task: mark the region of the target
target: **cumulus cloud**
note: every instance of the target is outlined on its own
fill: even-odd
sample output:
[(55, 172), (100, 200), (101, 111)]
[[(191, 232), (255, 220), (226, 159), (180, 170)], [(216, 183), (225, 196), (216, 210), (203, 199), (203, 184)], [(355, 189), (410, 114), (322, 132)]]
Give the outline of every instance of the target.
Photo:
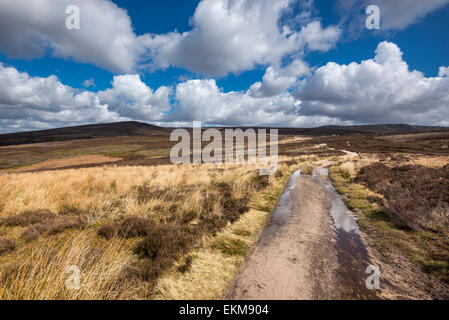
[[(292, 54), (300, 54), (307, 47), (311, 50), (317, 50), (324, 51), (330, 49), (336, 42), (340, 35), (340, 31), (335, 25), (324, 29), (319, 21), (311, 21), (307, 18), (307, 23), (298, 31), (292, 28), (290, 19), (283, 24), (281, 18), (285, 11), (289, 9), (293, 0), (204, 0), (199, 3), (192, 19), (192, 31), (181, 33), (174, 32), (162, 35), (146, 35), (142, 37), (142, 41), (149, 50), (152, 68), (166, 68), (170, 66), (177, 66), (194, 72), (212, 76), (223, 76), (231, 72), (237, 73), (241, 71), (253, 69), (257, 65), (276, 65), (284, 56)], [(304, 17), (300, 21), (305, 24)]]
[(289, 65), (287, 67), (271, 66), (267, 68), (262, 81), (254, 83), (250, 88), (249, 93), (255, 97), (267, 97), (279, 95), (289, 89), (297, 83), (299, 78), (310, 74), (310, 69), (308, 65), (300, 59), (296, 59)]
[(122, 121), (131, 119), (150, 120), (160, 119), (166, 111), (170, 110), (169, 96), (171, 89), (163, 86), (154, 91), (143, 83), (138, 75), (125, 75), (115, 76), (111, 88), (104, 91), (93, 92), (74, 89), (61, 83), (57, 77), (53, 75), (46, 78), (38, 77), (32, 77), (25, 73), (20, 72), (12, 67), (6, 67), (0, 63), (0, 111), (1, 126), (0, 131), (5, 132), (30, 129), (37, 129), (88, 123)]
[(0, 118), (1, 132), (24, 130), (39, 129), (88, 123), (136, 120), (165, 125), (185, 125), (194, 120), (200, 120), (207, 124), (236, 125), (311, 126), (332, 121), (324, 116), (312, 117), (298, 116), (300, 101), (287, 91), (283, 91), (267, 96), (255, 96), (253, 91), (224, 92), (213, 79), (189, 80), (178, 84), (175, 90), (169, 87), (162, 86), (154, 90), (142, 82), (139, 75), (123, 75), (115, 76), (109, 89), (96, 92), (75, 89), (61, 83), (55, 75), (46, 78), (32, 77), (11, 67), (7, 67), (0, 63)]
[(256, 98), (252, 96), (249, 92), (223, 92), (212, 78), (208, 80), (192, 80), (179, 84), (176, 89), (176, 99), (179, 104), (170, 116), (172, 120), (184, 120), (189, 121), (200, 120), (207, 124), (234, 125), (268, 125), (286, 123), (290, 123), (296, 119), (299, 108), (300, 102), (289, 93), (283, 92), (278, 95), (270, 97)]
[[(43, 56), (48, 49), (55, 56), (63, 58), (72, 58), (80, 62), (87, 62), (116, 73), (126, 73), (134, 71), (137, 67), (144, 49), (133, 31), (130, 18), (125, 10), (120, 8), (111, 1), (99, 0), (6, 0), (0, 0), (0, 50), (12, 57), (21, 58), (33, 58)], [(77, 5), (80, 10), (80, 30), (67, 30), (66, 25), (66, 19), (70, 16), (65, 12), (68, 5)]]
[[(279, 20), (295, 0), (204, 0), (200, 2), (192, 18), (192, 30), (184, 33), (173, 32), (166, 34), (145, 34), (138, 37), (133, 30), (131, 20), (126, 11), (109, 0), (0, 0), (0, 50), (12, 57), (25, 58), (42, 57), (48, 50), (55, 56), (93, 64), (115, 73), (134, 73), (143, 69), (150, 70), (165, 68), (172, 66), (181, 67), (193, 72), (216, 76), (253, 69), (257, 64), (268, 65), (277, 63), (286, 55), (299, 53), (307, 47), (311, 50), (327, 50), (333, 46), (339, 37), (340, 33), (337, 27), (322, 28), (320, 21), (310, 21), (309, 6), (305, 6), (295, 19), (291, 19), (283, 25)], [(70, 30), (66, 29), (66, 7), (74, 4), (80, 8), (80, 30)], [(304, 27), (299, 31), (295, 30), (299, 25), (295, 25), (292, 20)]]
[(112, 82), (112, 88), (107, 90), (98, 92), (97, 95), (100, 101), (108, 106), (110, 110), (128, 118), (154, 121), (162, 119), (164, 114), (171, 109), (170, 101), (169, 97), (172, 89), (165, 86), (161, 86), (155, 91), (142, 82), (139, 75), (127, 75), (115, 76)]
[(416, 124), (449, 125), (449, 85), (448, 68), (441, 68), (438, 77), (426, 78), (420, 71), (410, 71), (406, 62), (402, 58), (402, 52), (396, 44), (389, 42), (383, 42), (378, 45), (374, 59), (364, 61), (347, 65), (341, 65), (331, 62), (315, 71), (309, 83), (299, 93), (299, 97), (302, 101), (301, 115), (319, 115), (356, 123), (409, 123)]
[(353, 19), (353, 12), (365, 12), (364, 9), (369, 5), (376, 5), (380, 8), (381, 14), (381, 30), (402, 30), (406, 28), (410, 25), (418, 22), (430, 13), (441, 8), (449, 3), (449, 0), (366, 0), (339, 0), (338, 5), (342, 13), (352, 20), (352, 27), (355, 28), (355, 23), (360, 28), (364, 28), (365, 24), (362, 20), (367, 17), (362, 15), (357, 19)]
[[(449, 67), (441, 67), (438, 76), (426, 78), (420, 71), (410, 70), (398, 46), (390, 42), (381, 42), (378, 47), (374, 58), (358, 63), (354, 62), (348, 65), (342, 65), (331, 62), (310, 74), (310, 69), (298, 58), (286, 66), (269, 66), (261, 82), (254, 83), (247, 91), (236, 91), (226, 92), (218, 86), (214, 79), (198, 79), (181, 82), (174, 88), (164, 86), (154, 89), (145, 84), (137, 74), (131, 74), (115, 76), (109, 89), (95, 92), (76, 89), (62, 84), (56, 76), (34, 77), (0, 63), (0, 132), (49, 128), (88, 123), (136, 120), (163, 125), (186, 125), (196, 120), (212, 125), (311, 127), (332, 124), (389, 123), (405, 123), (449, 126)], [(292, 87), (300, 88), (292, 93)]]

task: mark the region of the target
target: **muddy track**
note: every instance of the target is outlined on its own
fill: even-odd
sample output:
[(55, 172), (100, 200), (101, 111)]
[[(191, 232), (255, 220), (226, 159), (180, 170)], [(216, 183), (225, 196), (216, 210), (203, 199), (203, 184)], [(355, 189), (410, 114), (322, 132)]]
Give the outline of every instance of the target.
[(353, 216), (341, 216), (348, 214), (338, 209), (340, 200), (331, 186), (324, 168), (315, 171), (313, 176), (295, 175), (281, 198), (269, 224), (248, 257), (240, 272), (231, 285), (226, 298), (233, 299), (247, 299), (251, 300), (266, 299), (270, 300), (283, 299), (378, 299), (380, 294), (379, 290), (367, 290), (364, 282), (368, 276), (365, 272), (366, 267), (371, 264), (371, 259), (358, 232)]

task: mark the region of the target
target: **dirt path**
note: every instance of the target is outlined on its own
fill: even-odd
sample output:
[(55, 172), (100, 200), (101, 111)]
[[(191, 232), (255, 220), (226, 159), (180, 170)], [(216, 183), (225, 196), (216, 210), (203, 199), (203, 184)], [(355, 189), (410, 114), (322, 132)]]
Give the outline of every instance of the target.
[(368, 263), (366, 253), (353, 246), (357, 244), (357, 239), (347, 238), (339, 236), (338, 230), (334, 228), (331, 213), (332, 204), (328, 189), (320, 182), (324, 177), (302, 175), (296, 178), (295, 184), (289, 195), (288, 203), (280, 203), (273, 215), (271, 223), (264, 231), (255, 247), (249, 255), (240, 273), (234, 280), (230, 288), (227, 298), (232, 299), (247, 299), (251, 300), (266, 299), (372, 299), (377, 298), (375, 292), (366, 289), (364, 285), (366, 263)]

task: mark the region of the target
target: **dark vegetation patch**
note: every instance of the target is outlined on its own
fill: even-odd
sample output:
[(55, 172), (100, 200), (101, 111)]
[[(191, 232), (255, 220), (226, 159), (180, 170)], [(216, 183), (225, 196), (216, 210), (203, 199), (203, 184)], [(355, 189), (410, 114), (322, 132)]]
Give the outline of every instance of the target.
[(14, 251), (16, 247), (16, 243), (14, 240), (10, 239), (0, 238), (0, 256), (7, 253)]
[(363, 184), (372, 190), (383, 195), (387, 200), (385, 205), (386, 211), (398, 227), (420, 231), (427, 230), (448, 230), (449, 226), (449, 165), (438, 169), (425, 167), (418, 165), (409, 165), (391, 168), (381, 164), (373, 164), (362, 169), (354, 181)]
[[(256, 190), (261, 190), (269, 186), (269, 176), (267, 175), (255, 175), (254, 177), (253, 175), (252, 181), (255, 186)], [(277, 171), (280, 172), (280, 170)]]
[(135, 253), (139, 255), (144, 262), (140, 271), (139, 277), (147, 281), (155, 280), (158, 277), (178, 260), (182, 254), (187, 253), (195, 243), (198, 238), (198, 234), (195, 234), (194, 229), (190, 227), (177, 225), (169, 225), (159, 224), (154, 226), (153, 230), (139, 243), (135, 249)]
[(78, 207), (77, 206), (69, 205), (65, 204), (67, 205), (63, 205), (59, 208), (58, 213), (60, 215), (73, 215), (80, 216), (86, 214), (86, 212)]
[[(175, 188), (156, 187), (145, 184), (134, 189), (137, 200), (140, 204), (153, 200), (161, 200), (166, 205), (156, 209), (161, 217), (166, 217), (162, 222), (134, 216), (125, 218), (117, 222), (104, 225), (97, 231), (99, 236), (109, 239), (116, 236), (128, 238), (140, 237), (144, 238), (135, 246), (135, 253), (141, 258), (137, 267), (138, 270), (131, 271), (130, 276), (152, 282), (183, 256), (187, 254), (193, 248), (201, 243), (201, 239), (206, 235), (214, 235), (228, 224), (234, 222), (244, 213), (249, 210), (249, 197), (235, 198), (231, 183), (213, 182), (206, 188), (197, 184), (182, 186)], [(201, 190), (195, 210), (184, 210), (182, 206), (183, 199), (190, 194)], [(248, 249), (246, 244), (236, 243), (223, 244), (223, 252), (230, 254), (241, 254)], [(251, 189), (260, 190), (269, 185), (268, 177), (261, 177), (255, 176), (251, 181)], [(184, 264), (177, 268), (181, 272), (186, 272), (190, 267), (192, 258), (187, 258)]]
[(104, 225), (97, 231), (98, 235), (104, 238), (109, 239), (115, 236), (119, 236), (121, 237), (128, 238), (141, 237), (146, 236), (152, 231), (155, 224), (152, 220), (133, 216), (125, 218), (122, 222), (111, 223)]
[(18, 215), (0, 219), (0, 225), (11, 227), (18, 227), (16, 226), (24, 227), (42, 222), (43, 221), (55, 219), (56, 215), (54, 213), (48, 210), (36, 210), (34, 211), (26, 211)]
[(185, 260), (183, 264), (182, 264), (178, 267), (178, 271), (183, 274), (189, 271), (193, 262), (193, 258), (192, 256), (188, 256)]
[(45, 233), (50, 236), (58, 234), (71, 229), (81, 229), (87, 226), (87, 224), (80, 216), (70, 216), (67, 212), (63, 215), (57, 215), (51, 211), (42, 209), (41, 210), (27, 211), (17, 215), (1, 219), (0, 224), (7, 227), (27, 227), (21, 236), (27, 242), (35, 240), (39, 238), (39, 236)]
[(362, 153), (390, 154), (395, 153), (410, 153), (432, 155), (449, 155), (449, 150), (447, 146), (449, 142), (449, 131), (443, 131), (430, 134), (407, 134), (405, 139), (403, 135), (367, 134), (360, 134), (356, 133), (337, 136), (330, 136), (316, 137), (312, 140), (306, 141), (301, 145), (308, 146), (324, 143), (329, 147), (339, 150), (345, 150)]
[[(425, 212), (426, 219), (414, 218), (418, 211), (414, 211), (416, 206), (423, 206), (431, 210), (432, 205), (440, 203), (425, 197), (431, 195), (432, 199), (441, 199), (433, 193), (444, 194), (447, 189), (443, 190), (435, 186), (440, 182), (431, 182), (434, 178), (425, 177), (425, 171), (440, 174), (443, 169), (434, 169), (422, 168), (418, 166), (408, 166), (391, 168), (378, 164), (363, 168), (355, 180), (358, 184), (351, 180), (345, 179), (337, 167), (331, 167), (330, 176), (339, 193), (343, 193), (343, 199), (350, 209), (357, 213), (359, 226), (369, 235), (368, 240), (381, 256), (384, 261), (397, 267), (397, 272), (405, 277), (410, 277), (416, 265), (427, 275), (416, 275), (422, 283), (416, 284), (417, 287), (425, 286), (434, 298), (439, 299), (449, 297), (449, 290), (441, 291), (441, 285), (439, 281), (449, 284), (449, 238), (448, 229), (438, 217), (431, 221)], [(408, 196), (416, 202), (409, 213), (405, 208), (400, 211), (391, 210), (390, 202), (394, 202), (404, 196)], [(383, 195), (385, 199), (371, 195), (367, 188)], [(412, 262), (413, 267), (403, 264), (399, 261), (404, 260)], [(414, 182), (409, 179), (423, 179), (423, 182)], [(443, 200), (447, 203), (447, 198), (440, 196)], [(410, 177), (413, 171), (416, 177)], [(396, 178), (400, 183), (394, 183)]]
[(87, 226), (86, 222), (81, 219), (82, 218), (76, 217), (64, 217), (66, 216), (59, 218), (54, 220), (52, 224), (49, 226), (48, 231), (48, 235), (55, 235), (63, 232), (66, 230), (77, 229), (81, 229)]

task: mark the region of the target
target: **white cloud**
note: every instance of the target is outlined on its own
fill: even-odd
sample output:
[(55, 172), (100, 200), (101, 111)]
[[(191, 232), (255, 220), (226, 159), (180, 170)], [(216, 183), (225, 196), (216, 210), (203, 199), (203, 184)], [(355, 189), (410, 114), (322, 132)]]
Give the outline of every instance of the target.
[[(164, 86), (154, 89), (146, 85), (137, 74), (115, 76), (109, 89), (96, 92), (75, 89), (61, 83), (55, 75), (45, 78), (31, 76), (0, 64), (0, 132), (6, 132), (64, 126), (88, 123), (136, 120), (165, 125), (185, 125), (197, 119), (207, 124), (249, 126), (263, 125), (274, 126), (309, 127), (330, 124), (377, 123), (405, 123), (449, 126), (449, 67), (440, 67), (439, 76), (428, 78), (418, 71), (411, 71), (403, 59), (401, 50), (393, 43), (381, 42), (373, 59), (347, 65), (342, 65), (331, 62), (308, 75), (309, 68), (299, 59), (284, 67), (269, 67), (261, 82), (254, 83), (247, 91), (224, 92), (213, 79), (189, 80), (179, 83), (175, 89)], [(291, 88), (300, 88), (296, 94), (291, 93)]]
[(268, 97), (278, 95), (289, 89), (298, 82), (298, 78), (310, 74), (310, 70), (307, 64), (298, 58), (291, 63), (291, 64), (286, 67), (282, 68), (278, 66), (272, 66), (268, 67), (263, 77), (263, 81), (254, 83), (250, 88), (250, 94), (255, 97)]
[(97, 96), (101, 102), (109, 106), (109, 110), (116, 112), (122, 116), (134, 119), (139, 119), (143, 120), (156, 121), (162, 119), (163, 115), (171, 109), (169, 97), (171, 92), (171, 88), (163, 86), (154, 91), (140, 80), (140, 75), (127, 75), (115, 76), (112, 82), (112, 88), (107, 90), (98, 92)]
[[(116, 73), (124, 73), (131, 72), (136, 69), (143, 50), (138, 37), (133, 32), (131, 20), (126, 11), (120, 8), (111, 1), (99, 0), (0, 0), (0, 50), (13, 57), (25, 58), (31, 58), (43, 56), (48, 48), (54, 56), (65, 58), (72, 58), (80, 62), (88, 62)], [(66, 20), (68, 16), (65, 12), (67, 5), (77, 5), (80, 10), (80, 30), (67, 30), (66, 25)]]
[[(340, 35), (338, 27), (322, 28), (320, 21), (310, 21), (310, 5), (305, 6), (296, 18), (281, 25), (280, 18), (290, 7), (294, 0), (203, 0), (199, 4), (192, 19), (192, 30), (181, 34), (176, 32), (161, 35), (153, 34), (136, 35), (133, 30), (131, 20), (126, 11), (109, 0), (0, 0), (0, 51), (5, 52), (10, 56), (33, 58), (43, 56), (48, 49), (55, 56), (93, 64), (115, 73), (133, 73), (143, 69), (149, 70), (176, 66), (198, 73), (221, 76), (229, 73), (253, 69), (258, 64), (269, 65), (278, 63), (285, 55), (301, 53), (307, 46), (311, 50), (327, 50), (335, 44)], [(66, 20), (68, 16), (65, 11), (68, 5), (77, 5), (80, 10), (80, 30), (70, 30), (66, 29)], [(298, 24), (304, 24), (302, 30), (294, 31)]]
[[(131, 119), (169, 125), (199, 120), (209, 124), (236, 125), (298, 125), (310, 120), (298, 116), (299, 101), (287, 91), (265, 97), (255, 97), (250, 90), (246, 92), (225, 92), (217, 86), (215, 80), (191, 80), (178, 84), (173, 98), (171, 88), (162, 86), (155, 91), (142, 82), (139, 75), (123, 75), (115, 76), (109, 89), (96, 92), (75, 89), (62, 84), (55, 75), (46, 78), (32, 77), (11, 67), (6, 67), (0, 63), (0, 116), (1, 132), (31, 129), (37, 129), (88, 123), (122, 121)], [(172, 104), (170, 98), (176, 99)]]
[(284, 123), (293, 123), (297, 117), (297, 113), (300, 102), (288, 93), (284, 92), (278, 95), (270, 97), (256, 98), (252, 96), (249, 92), (223, 92), (216, 84), (215, 80), (192, 80), (179, 84), (176, 89), (176, 98), (179, 104), (167, 120), (181, 120), (188, 121), (199, 120), (209, 124), (232, 125), (272, 125)]
[(87, 88), (92, 86), (93, 87), (97, 86), (96, 85), (95, 82), (93, 78), (89, 78), (91, 79), (87, 79), (83, 82), (83, 86)]
[(449, 76), (449, 67), (440, 67), (439, 70), (439, 76), (442, 77)]
[(78, 90), (62, 84), (57, 77), (53, 75), (46, 78), (30, 76), (26, 73), (22, 73), (11, 67), (6, 67), (0, 63), (0, 106), (1, 132), (15, 131), (18, 129), (37, 129), (88, 123), (122, 121), (132, 119), (147, 121), (161, 119), (166, 111), (170, 110), (169, 96), (171, 89), (163, 86), (154, 91), (143, 83), (138, 75), (125, 75), (115, 76), (111, 88), (104, 91), (94, 92)]
[(449, 3), (449, 0), (361, 0), (339, 0), (338, 4), (342, 12), (349, 15), (349, 19), (351, 19), (354, 28), (357, 24), (359, 28), (363, 28), (366, 24), (361, 20), (366, 18), (366, 16), (360, 16), (360, 19), (354, 19), (353, 12), (365, 12), (363, 9), (370, 5), (376, 5), (380, 8), (381, 18), (381, 30), (402, 30), (413, 24), (418, 22), (430, 13), (441, 8)]
[(427, 78), (419, 71), (410, 71), (408, 65), (402, 58), (402, 53), (398, 46), (390, 42), (381, 42), (377, 48), (375, 58), (358, 63), (354, 62), (348, 65), (341, 65), (331, 62), (315, 71), (313, 76), (308, 84), (299, 94), (299, 98), (303, 100), (301, 115), (320, 115), (335, 118), (341, 121), (351, 121), (357, 123), (408, 123), (417, 124), (448, 125), (449, 113), (449, 80), (447, 68), (441, 68), (439, 77)]
[(329, 27), (323, 29), (320, 21), (312, 21), (306, 25), (302, 28), (298, 35), (299, 40), (311, 50), (322, 51), (327, 51), (331, 49), (336, 43), (340, 36), (340, 30), (335, 27)]
[(142, 37), (145, 46), (149, 48), (152, 61), (151, 68), (165, 68), (169, 66), (176, 66), (195, 72), (213, 76), (223, 76), (231, 72), (237, 73), (246, 70), (252, 69), (257, 65), (277, 65), (284, 56), (291, 54), (301, 54), (305, 48), (324, 51), (330, 49), (336, 42), (340, 35), (339, 28), (332, 26), (323, 29), (319, 21), (308, 21), (300, 31), (293, 30), (289, 23), (282, 24), (281, 19), (284, 12), (290, 8), (293, 0), (203, 0), (199, 4), (192, 19), (192, 30), (181, 34), (174, 32), (163, 35), (146, 35)]
[[(428, 14), (440, 8), (449, 3), (449, 0), (402, 0), (398, 1), (384, 0), (376, 0), (381, 10), (382, 20), (383, 22), (382, 27), (386, 29), (404, 29), (410, 25), (417, 22)], [(371, 4), (372, 4), (372, 0), (365, 0)]]

